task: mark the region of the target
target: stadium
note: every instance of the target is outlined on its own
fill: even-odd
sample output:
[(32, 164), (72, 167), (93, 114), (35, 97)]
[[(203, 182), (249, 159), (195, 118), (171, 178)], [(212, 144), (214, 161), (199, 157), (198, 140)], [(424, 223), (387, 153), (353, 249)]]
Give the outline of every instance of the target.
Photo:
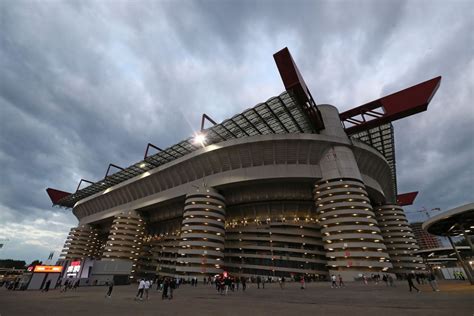
[[(72, 209), (79, 222), (71, 231), (65, 243), (61, 261), (64, 265), (79, 261), (83, 264), (81, 278), (101, 275), (152, 276), (170, 276), (205, 277), (225, 272), (240, 276), (262, 276), (289, 277), (302, 275), (323, 280), (331, 274), (339, 274), (348, 280), (375, 273), (407, 273), (425, 268), (421, 258), (413, 253), (418, 247), (402, 207), (412, 203), (416, 193), (398, 194), (397, 190), (394, 133), (392, 122), (425, 111), (440, 84), (440, 76), (341, 113), (335, 106), (315, 102), (287, 48), (273, 55), (285, 87), (284, 92), (217, 124), (204, 113), (199, 133), (164, 149), (150, 143), (146, 147), (144, 159), (126, 168), (110, 164), (104, 179), (94, 182), (82, 179), (74, 193), (48, 188), (47, 192), (54, 205)], [(88, 186), (81, 188), (82, 182), (88, 182)], [(205, 128), (206, 119), (211, 126)]]

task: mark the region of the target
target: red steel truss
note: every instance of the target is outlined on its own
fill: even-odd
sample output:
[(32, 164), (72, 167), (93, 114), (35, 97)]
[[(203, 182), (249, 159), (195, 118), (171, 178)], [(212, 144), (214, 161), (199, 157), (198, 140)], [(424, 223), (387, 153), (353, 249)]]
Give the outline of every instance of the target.
[(397, 203), (399, 206), (403, 206), (412, 205), (415, 199), (418, 194), (418, 191), (414, 192), (411, 192), (397, 195)]
[(424, 111), (427, 110), (428, 105), (440, 85), (441, 77), (440, 76), (373, 101), (339, 114), (340, 118), (343, 123), (346, 133), (350, 135), (378, 126)]

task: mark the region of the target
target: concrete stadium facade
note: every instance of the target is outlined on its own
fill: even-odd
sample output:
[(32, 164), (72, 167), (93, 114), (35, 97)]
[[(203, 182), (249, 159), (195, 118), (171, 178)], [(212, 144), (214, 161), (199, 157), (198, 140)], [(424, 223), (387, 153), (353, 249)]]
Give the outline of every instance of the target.
[[(94, 255), (102, 260), (133, 260), (132, 274), (197, 276), (201, 277), (227, 271), (234, 275), (249, 276), (274, 276), (311, 275), (324, 278), (333, 273), (352, 279), (364, 274), (383, 272), (408, 272), (424, 268), (421, 258), (412, 254), (418, 247), (401, 207), (397, 206), (392, 171), (385, 157), (373, 147), (349, 137), (344, 130), (336, 107), (329, 105), (318, 105), (325, 127), (320, 133), (305, 131), (250, 135), (210, 144), (81, 200), (74, 205), (73, 212), (79, 221), (79, 227), (73, 229), (63, 251), (64, 259), (76, 259)], [(286, 93), (277, 97), (284, 104), (299, 102), (290, 94)], [(145, 256), (148, 261), (146, 267), (139, 264)]]

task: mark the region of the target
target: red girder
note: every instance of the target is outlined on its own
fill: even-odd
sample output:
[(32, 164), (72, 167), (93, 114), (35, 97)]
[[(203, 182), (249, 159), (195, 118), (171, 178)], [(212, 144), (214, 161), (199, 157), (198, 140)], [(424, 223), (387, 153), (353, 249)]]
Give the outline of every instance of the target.
[(304, 109), (313, 124), (314, 128), (318, 131), (324, 129), (324, 122), (313, 98), (290, 53), (287, 47), (286, 47), (273, 55), (275, 61), (286, 90), (290, 90), (294, 92), (299, 101), (304, 105)]
[(414, 192), (411, 192), (397, 195), (397, 203), (399, 206), (403, 206), (412, 205), (418, 193), (418, 191)]
[[(378, 126), (424, 111), (427, 109), (429, 103), (439, 87), (441, 79), (440, 76), (424, 82), (381, 98), (347, 111), (340, 114), (340, 118), (343, 123), (347, 122), (355, 125), (345, 128), (346, 134), (351, 135)], [(368, 115), (375, 118), (367, 121), (364, 115)], [(375, 112), (374, 110), (379, 108), (383, 109), (384, 113)], [(354, 118), (361, 115), (362, 120)], [(358, 120), (362, 123), (357, 123)]]
[(67, 192), (66, 192), (50, 188), (47, 188), (46, 190), (48, 195), (50, 198), (53, 204), (57, 204), (57, 202), (65, 197), (66, 197), (72, 194)]

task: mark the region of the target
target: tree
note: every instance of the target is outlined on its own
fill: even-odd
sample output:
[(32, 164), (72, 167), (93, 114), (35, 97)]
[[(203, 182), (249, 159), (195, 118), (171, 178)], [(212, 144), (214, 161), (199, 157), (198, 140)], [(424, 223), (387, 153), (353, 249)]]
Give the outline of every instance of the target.
[(26, 262), (22, 260), (5, 259), (1, 259), (3, 260), (0, 260), (0, 267), (3, 268), (10, 268), (21, 269), (25, 269)]
[(28, 266), (41, 265), (42, 263), (42, 261), (36, 260), (35, 260)]

